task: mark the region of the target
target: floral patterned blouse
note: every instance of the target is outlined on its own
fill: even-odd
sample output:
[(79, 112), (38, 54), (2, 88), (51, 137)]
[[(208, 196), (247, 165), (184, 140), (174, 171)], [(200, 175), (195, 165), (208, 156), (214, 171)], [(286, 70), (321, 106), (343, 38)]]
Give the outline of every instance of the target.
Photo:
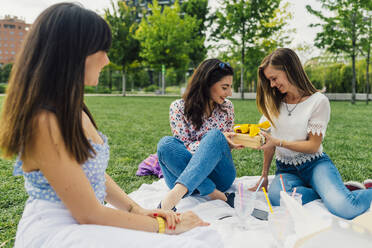
[(215, 108), (209, 118), (203, 117), (203, 123), (200, 129), (196, 130), (195, 126), (191, 122), (187, 120), (184, 111), (184, 107), (185, 103), (183, 99), (178, 99), (173, 102), (170, 106), (170, 111), (169, 116), (171, 129), (174, 137), (184, 142), (185, 146), (191, 153), (195, 153), (203, 136), (211, 129), (218, 129), (222, 132), (232, 132), (234, 123), (234, 108), (232, 102), (226, 99), (224, 103), (220, 105), (222, 108)]

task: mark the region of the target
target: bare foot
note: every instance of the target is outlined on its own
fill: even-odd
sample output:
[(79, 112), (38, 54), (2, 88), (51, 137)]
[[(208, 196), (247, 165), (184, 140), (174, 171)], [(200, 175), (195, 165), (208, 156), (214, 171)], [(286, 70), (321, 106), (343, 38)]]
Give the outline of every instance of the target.
[(211, 200), (215, 200), (217, 199), (225, 201), (227, 201), (227, 199), (226, 195), (222, 192), (216, 189), (213, 192), (208, 195), (209, 196)]
[(182, 198), (188, 191), (188, 190), (184, 185), (177, 183), (174, 188), (170, 190), (163, 200), (161, 202), (161, 209), (169, 210), (176, 206), (178, 203)]

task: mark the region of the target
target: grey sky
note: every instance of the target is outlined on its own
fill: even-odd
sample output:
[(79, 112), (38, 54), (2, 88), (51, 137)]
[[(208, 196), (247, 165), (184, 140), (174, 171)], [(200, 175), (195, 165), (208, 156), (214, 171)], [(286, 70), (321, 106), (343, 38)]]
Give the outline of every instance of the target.
[[(320, 4), (315, 0), (285, 0), (291, 3), (290, 11), (293, 13), (293, 19), (290, 24), (290, 28), (296, 28), (296, 33), (291, 35), (293, 40), (290, 47), (293, 48), (300, 44), (307, 44), (312, 45), (316, 34), (316, 30), (307, 26), (311, 23), (318, 22), (317, 18), (309, 14), (305, 9), (305, 5), (309, 4), (317, 9), (320, 9)], [(22, 18), (28, 23), (32, 23), (36, 18), (44, 9), (53, 4), (59, 2), (64, 2), (60, 0), (1, 0), (0, 17), (4, 17), (6, 15), (14, 15)], [(102, 14), (104, 8), (110, 7), (110, 0), (76, 0), (79, 2), (85, 7), (96, 11)], [(308, 59), (313, 55), (317, 55), (318, 51), (315, 48), (311, 54), (307, 54), (300, 56), (304, 59)], [(218, 4), (217, 0), (210, 0), (210, 4), (213, 10)]]

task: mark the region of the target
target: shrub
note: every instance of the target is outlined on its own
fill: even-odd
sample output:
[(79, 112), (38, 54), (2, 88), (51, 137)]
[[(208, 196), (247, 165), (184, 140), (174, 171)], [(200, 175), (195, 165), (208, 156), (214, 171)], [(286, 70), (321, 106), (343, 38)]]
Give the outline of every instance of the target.
[(6, 90), (7, 84), (3, 83), (0, 83), (0, 93), (5, 93)]
[(160, 89), (159, 88), (158, 86), (153, 84), (154, 85), (150, 85), (144, 88), (144, 91), (147, 92), (154, 92)]
[(96, 87), (94, 86), (85, 86), (84, 91), (85, 93), (92, 94), (111, 94), (111, 92), (109, 88), (101, 86)]
[(89, 93), (87, 94), (92, 93), (96, 93), (97, 91), (96, 92), (96, 87), (92, 86), (85, 86), (84, 91), (84, 93)]
[[(334, 93), (344, 93), (352, 91), (352, 82), (353, 74), (351, 62), (346, 64), (338, 62), (333, 63), (329, 62), (330, 63), (310, 63), (305, 66), (305, 70), (308, 75), (310, 80), (319, 89), (326, 85), (327, 92)], [(356, 93), (362, 93), (366, 92), (366, 64), (365, 60), (360, 60), (356, 62)]]
[(168, 94), (178, 94), (176, 95), (180, 94), (181, 90), (182, 89), (178, 86), (168, 86), (170, 87), (166, 87), (165, 92)]
[(102, 87), (98, 87), (98, 89), (97, 93), (106, 94), (111, 94), (111, 90), (108, 88), (104, 87), (100, 88)]

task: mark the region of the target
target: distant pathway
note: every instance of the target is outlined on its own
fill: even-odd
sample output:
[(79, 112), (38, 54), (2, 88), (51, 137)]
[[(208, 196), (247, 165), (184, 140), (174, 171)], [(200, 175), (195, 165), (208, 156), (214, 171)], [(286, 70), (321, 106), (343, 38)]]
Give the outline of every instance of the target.
[[(325, 94), (329, 99), (330, 100), (335, 101), (333, 100), (340, 101), (350, 101), (351, 99), (351, 93), (325, 93)], [(181, 97), (181, 95), (179, 94), (169, 94), (163, 95), (152, 93), (141, 93), (135, 94), (127, 93), (126, 96), (130, 96), (130, 97), (134, 96), (145, 97), (143, 96), (158, 97)], [(256, 93), (252, 92), (248, 92), (244, 93), (244, 99), (247, 100), (252, 100), (256, 99)], [(364, 93), (357, 93), (356, 96), (356, 100), (359, 101), (366, 101), (366, 94)], [(85, 94), (85, 96), (122, 96), (122, 94)], [(241, 94), (236, 92), (234, 92), (230, 99), (241, 99)], [(372, 94), (369, 94), (369, 100), (372, 101)], [(5, 96), (5, 94), (0, 94), (0, 96)]]

